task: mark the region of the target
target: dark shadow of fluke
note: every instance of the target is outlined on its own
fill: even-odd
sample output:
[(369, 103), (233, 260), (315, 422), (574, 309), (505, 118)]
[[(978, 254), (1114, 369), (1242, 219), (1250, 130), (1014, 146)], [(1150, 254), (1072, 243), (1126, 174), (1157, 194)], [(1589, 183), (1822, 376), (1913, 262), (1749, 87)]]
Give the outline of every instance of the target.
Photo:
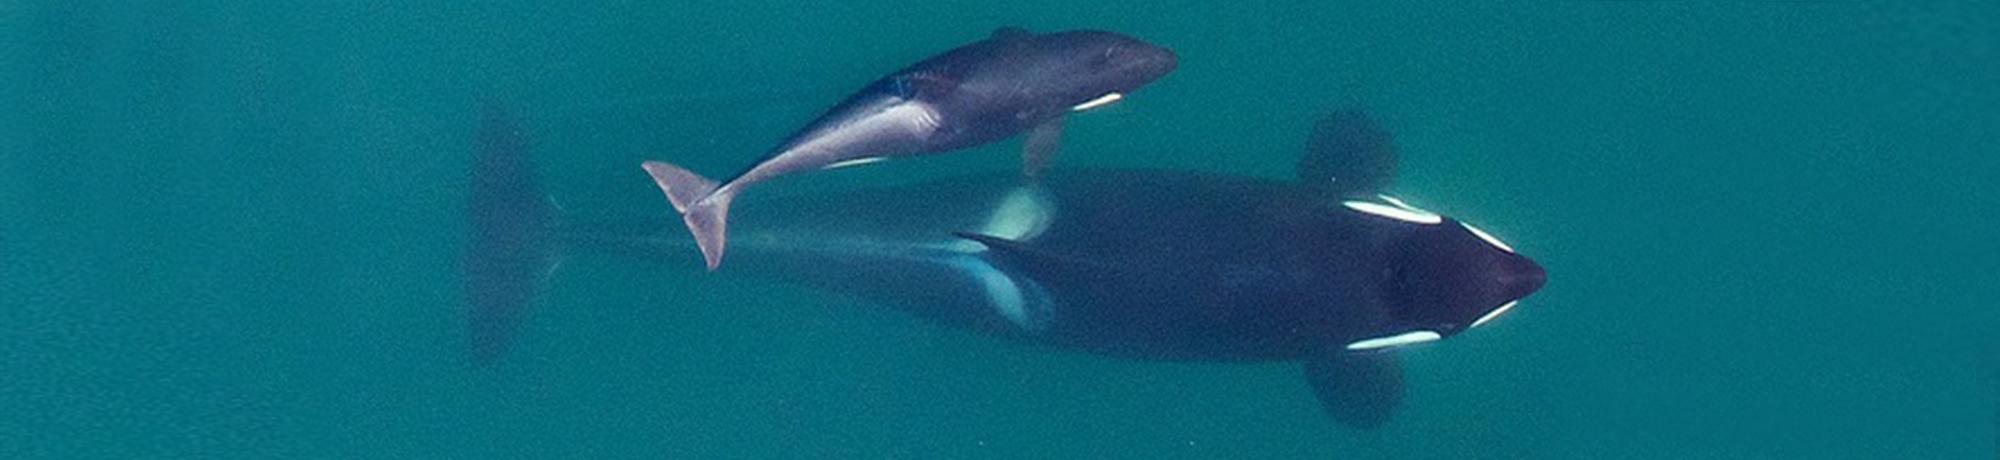
[(469, 236), (463, 255), (462, 291), (467, 305), (471, 344), (475, 360), (483, 366), (496, 360), (509, 347), (542, 291), (548, 273), (557, 259), (553, 246), (555, 210), (543, 193), (535, 176), (530, 144), (521, 125), (501, 104), (489, 101), (482, 104), (482, 113), (475, 141), (466, 208)]

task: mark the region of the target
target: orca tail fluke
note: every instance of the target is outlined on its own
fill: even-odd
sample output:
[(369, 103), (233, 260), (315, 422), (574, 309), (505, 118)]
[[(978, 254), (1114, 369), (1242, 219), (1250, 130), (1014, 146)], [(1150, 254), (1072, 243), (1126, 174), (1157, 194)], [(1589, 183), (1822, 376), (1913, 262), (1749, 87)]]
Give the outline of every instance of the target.
[(735, 193), (726, 190), (718, 193), (719, 186), (717, 182), (671, 164), (655, 161), (649, 161), (641, 164), (668, 199), (676, 211), (682, 214), (685, 225), (693, 236), (703, 255), (708, 270), (713, 271), (718, 267), (726, 246), (726, 225), (729, 207)]
[(462, 258), (462, 291), (467, 305), (471, 344), (476, 361), (483, 365), (493, 362), (508, 349), (541, 294), (558, 259), (555, 221), (558, 211), (536, 181), (530, 145), (521, 124), (502, 106), (489, 102), (483, 107), (469, 178), (470, 188), (466, 206), (469, 236)]

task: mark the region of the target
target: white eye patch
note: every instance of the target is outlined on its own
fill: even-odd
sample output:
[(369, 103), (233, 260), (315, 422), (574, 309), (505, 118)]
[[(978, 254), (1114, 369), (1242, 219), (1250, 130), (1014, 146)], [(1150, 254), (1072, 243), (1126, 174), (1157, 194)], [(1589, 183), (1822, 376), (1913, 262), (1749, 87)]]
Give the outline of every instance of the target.
[(1081, 112), (1113, 103), (1121, 100), (1124, 96), (1120, 93), (1114, 92), (1110, 92), (1091, 100), (1077, 105), (1072, 108), (1072, 111)]
[(1399, 346), (1434, 341), (1443, 338), (1439, 333), (1425, 330), (1418, 330), (1389, 336), (1361, 340), (1353, 342), (1344, 347), (1348, 350), (1367, 350)]
[(840, 161), (828, 164), (820, 169), (824, 170), (828, 170), (868, 164), (879, 162), (887, 160), (887, 157), (866, 157)]
[(1356, 200), (1343, 201), (1342, 205), (1350, 209), (1364, 213), (1406, 222), (1429, 225), (1440, 224), (1444, 220), (1440, 215), (1410, 206), (1392, 197), (1384, 196), (1378, 196), (1390, 204), (1383, 204), (1370, 201)]
[(1517, 305), (1520, 301), (1516, 300), (1506, 303), (1485, 314), (1473, 322), (1468, 328), (1475, 328), (1499, 316), (1508, 311)]
[(1415, 207), (1395, 197), (1386, 195), (1376, 195), (1380, 199), (1401, 208), (1412, 211), (1418, 212), (1429, 213), (1429, 212)]
[(1461, 221), (1459, 223), (1467, 230), (1484, 241), (1493, 246), (1509, 253), (1514, 253), (1515, 251), (1512, 247), (1501, 241), (1495, 237), (1468, 223)]

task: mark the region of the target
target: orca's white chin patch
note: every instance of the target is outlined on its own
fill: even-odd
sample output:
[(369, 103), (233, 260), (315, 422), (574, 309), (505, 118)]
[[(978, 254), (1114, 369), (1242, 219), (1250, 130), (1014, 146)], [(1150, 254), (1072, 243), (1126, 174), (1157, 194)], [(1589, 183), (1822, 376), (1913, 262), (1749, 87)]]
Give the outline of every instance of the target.
[(1123, 99), (1123, 94), (1116, 92), (1110, 92), (1091, 100), (1077, 105), (1072, 108), (1072, 111), (1079, 112), (1096, 108), (1111, 104)]
[(1412, 344), (1435, 341), (1442, 338), (1441, 334), (1433, 331), (1423, 330), (1417, 330), (1394, 335), (1361, 340), (1346, 344), (1345, 349), (1352, 351), (1369, 350), (1402, 346)]
[(1509, 253), (1515, 253), (1515, 250), (1509, 245), (1501, 241), (1497, 238), (1474, 226), (1466, 222), (1460, 221), (1461, 226), (1476, 236), (1490, 245)]
[(1472, 323), (1468, 328), (1476, 328), (1500, 316), (1515, 307), (1519, 302), (1519, 300), (1513, 300), (1506, 303), (1483, 315)]

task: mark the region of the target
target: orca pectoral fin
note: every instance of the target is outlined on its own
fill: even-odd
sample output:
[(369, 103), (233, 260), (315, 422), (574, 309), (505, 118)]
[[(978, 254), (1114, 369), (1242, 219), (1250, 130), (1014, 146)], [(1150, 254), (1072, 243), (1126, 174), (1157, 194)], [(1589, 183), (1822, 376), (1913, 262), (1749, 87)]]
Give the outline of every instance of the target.
[(1307, 360), (1305, 367), (1306, 377), (1326, 413), (1343, 425), (1363, 429), (1377, 428), (1392, 418), (1403, 397), (1402, 371), (1393, 354), (1385, 352), (1353, 353), (1327, 352)]
[(1052, 162), (1060, 147), (1066, 116), (1060, 116), (1042, 123), (1031, 130), (1024, 143), (1023, 156), (1023, 175), (1029, 179), (1038, 178), (1044, 169)]
[(1003, 259), (1016, 262), (1043, 260), (1057, 261), (1062, 260), (1061, 256), (1050, 254), (1044, 251), (1030, 247), (1018, 241), (997, 236), (970, 232), (954, 232), (954, 236), (979, 243), (987, 248), (989, 252), (999, 255)]
[(1381, 127), (1364, 112), (1357, 110), (1343, 110), (1328, 115), (1317, 122), (1308, 140), (1306, 151), (1297, 168), (1298, 181), (1309, 186), (1322, 189), (1334, 196), (1346, 196), (1378, 194), (1392, 183), (1397, 172), (1399, 160), (1391, 132)]

